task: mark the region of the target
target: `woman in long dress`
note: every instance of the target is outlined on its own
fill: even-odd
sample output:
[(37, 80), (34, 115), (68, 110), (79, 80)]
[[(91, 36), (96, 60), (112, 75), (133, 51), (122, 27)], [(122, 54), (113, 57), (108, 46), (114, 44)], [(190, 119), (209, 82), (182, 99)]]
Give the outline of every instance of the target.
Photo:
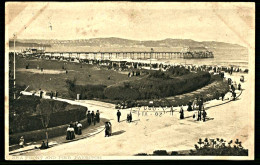
[(180, 110), (180, 119), (184, 119), (184, 114), (183, 107), (181, 107)]
[(70, 128), (71, 135), (71, 139), (74, 139), (75, 137), (75, 132), (73, 127)]
[(82, 124), (79, 122), (78, 121), (77, 127), (78, 131), (78, 135), (81, 135), (82, 133)]
[(70, 126), (68, 127), (66, 132), (67, 132), (66, 136), (66, 140), (71, 140)]

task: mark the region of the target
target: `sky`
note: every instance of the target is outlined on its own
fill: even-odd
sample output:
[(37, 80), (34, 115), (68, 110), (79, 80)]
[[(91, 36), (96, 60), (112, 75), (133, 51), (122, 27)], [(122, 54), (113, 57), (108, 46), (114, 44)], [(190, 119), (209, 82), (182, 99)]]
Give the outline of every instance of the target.
[(106, 37), (117, 37), (138, 40), (162, 40), (167, 38), (180, 39), (192, 39), (198, 41), (216, 41), (234, 43), (249, 47), (255, 47), (252, 44), (255, 37), (255, 10), (254, 3), (219, 3), (211, 2), (209, 3), (181, 2), (96, 2), (6, 2), (6, 37), (12, 39), (14, 32), (18, 39), (58, 39), (63, 40), (84, 39)]

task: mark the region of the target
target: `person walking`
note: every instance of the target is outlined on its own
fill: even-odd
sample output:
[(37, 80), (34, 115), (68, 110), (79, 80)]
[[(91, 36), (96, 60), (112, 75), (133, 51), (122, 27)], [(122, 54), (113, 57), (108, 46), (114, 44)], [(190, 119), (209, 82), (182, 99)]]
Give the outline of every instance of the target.
[(59, 92), (55, 91), (55, 96), (57, 100), (58, 94), (58, 93)]
[(222, 101), (224, 101), (225, 93), (223, 91), (221, 94)]
[(40, 97), (41, 99), (43, 95), (43, 91), (40, 90)]
[(179, 114), (180, 112), (180, 119), (184, 119), (184, 115), (183, 106), (181, 106), (180, 110)]
[(238, 86), (238, 90), (241, 90), (241, 84), (239, 82)]
[(203, 122), (205, 122), (207, 113), (206, 112), (204, 108), (202, 114), (203, 118)]
[(96, 122), (99, 123), (100, 121), (100, 115), (99, 110), (97, 110), (96, 115)]
[(202, 111), (198, 110), (198, 119), (196, 120), (201, 121), (201, 112)]
[(117, 116), (118, 122), (120, 122), (120, 119), (121, 113), (118, 109)]
[(132, 113), (130, 111), (129, 117), (129, 121), (132, 122)]
[(108, 137), (109, 135), (109, 127), (108, 122), (105, 122), (105, 137)]
[(232, 93), (233, 100), (234, 102), (236, 98), (236, 94), (234, 90)]

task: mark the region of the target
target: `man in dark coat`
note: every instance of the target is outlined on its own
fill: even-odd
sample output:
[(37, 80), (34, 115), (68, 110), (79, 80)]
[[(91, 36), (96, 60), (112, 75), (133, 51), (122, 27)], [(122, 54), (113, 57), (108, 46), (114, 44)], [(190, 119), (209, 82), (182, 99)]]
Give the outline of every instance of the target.
[(198, 119), (196, 120), (201, 121), (201, 112), (202, 111), (198, 110)]
[(95, 117), (94, 111), (92, 111), (91, 115), (91, 119), (93, 123), (94, 121), (94, 115)]
[(238, 90), (241, 90), (241, 84), (239, 82), (238, 86)]
[(52, 100), (53, 96), (53, 91), (51, 91), (50, 97)]
[(129, 117), (129, 121), (132, 122), (132, 115), (130, 111)]
[(205, 122), (206, 116), (207, 114), (205, 110), (203, 110), (202, 114), (203, 118), (203, 122)]
[(55, 91), (55, 96), (57, 100), (58, 94), (58, 93), (59, 92)]
[(89, 110), (87, 116), (88, 125), (90, 126), (91, 124), (91, 115)]
[(99, 110), (97, 110), (96, 115), (96, 120), (98, 124), (100, 121), (100, 115)]
[(180, 115), (180, 119), (184, 119), (184, 111), (182, 106), (180, 109), (180, 113), (179, 111)]
[(109, 133), (110, 127), (108, 123), (109, 122), (105, 122), (105, 137), (109, 136)]
[(192, 102), (190, 101), (189, 100), (188, 107), (187, 111), (192, 111)]
[(43, 92), (44, 91), (40, 91), (40, 98), (42, 98)]
[(234, 91), (233, 93), (232, 91), (233, 101), (235, 101), (236, 97), (236, 93)]
[(120, 119), (121, 113), (118, 109), (117, 116), (118, 122), (120, 122)]

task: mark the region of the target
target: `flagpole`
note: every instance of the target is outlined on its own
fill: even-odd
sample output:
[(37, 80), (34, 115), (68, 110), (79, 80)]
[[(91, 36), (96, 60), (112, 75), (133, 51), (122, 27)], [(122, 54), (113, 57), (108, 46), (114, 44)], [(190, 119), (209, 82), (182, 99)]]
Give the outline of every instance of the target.
[(15, 89), (16, 87), (15, 84), (16, 86), (15, 81), (16, 77), (15, 76), (15, 58), (16, 54), (15, 47), (15, 41), (16, 35), (14, 32), (13, 36), (14, 34), (14, 99), (16, 99), (16, 94), (15, 91), (16, 93)]

